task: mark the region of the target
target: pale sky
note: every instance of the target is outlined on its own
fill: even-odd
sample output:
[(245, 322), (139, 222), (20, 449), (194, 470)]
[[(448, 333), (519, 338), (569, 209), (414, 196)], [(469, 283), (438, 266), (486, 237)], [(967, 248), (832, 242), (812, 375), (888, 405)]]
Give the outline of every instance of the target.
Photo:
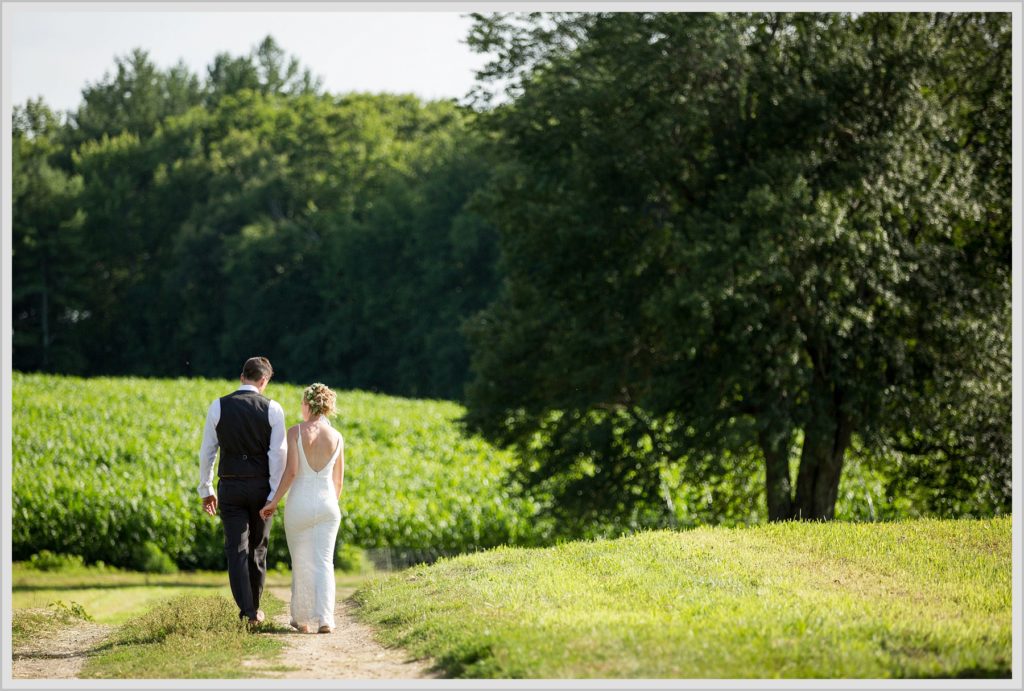
[(467, 13), (440, 11), (403, 12), (301, 11), (257, 12), (147, 11), (143, 9), (102, 12), (38, 10), (32, 9), (9, 13), (10, 59), (11, 98), (14, 105), (41, 95), (54, 110), (73, 110), (80, 104), (82, 88), (115, 71), (114, 56), (123, 56), (136, 47), (144, 48), (156, 64), (164, 69), (183, 59), (192, 71), (205, 79), (206, 68), (218, 52), (246, 55), (269, 33), (288, 54), (298, 57), (303, 66), (322, 78), (324, 88), (331, 93), (358, 91), (414, 93), (426, 99), (463, 97), (474, 83), (474, 71), (487, 61), (487, 56), (471, 52), (464, 42), (472, 22)]

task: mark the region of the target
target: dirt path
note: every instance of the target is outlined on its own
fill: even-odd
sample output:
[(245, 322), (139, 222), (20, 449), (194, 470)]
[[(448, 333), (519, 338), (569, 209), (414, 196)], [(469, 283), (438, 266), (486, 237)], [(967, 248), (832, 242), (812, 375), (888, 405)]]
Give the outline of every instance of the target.
[(63, 627), (55, 631), (47, 632), (20, 645), (13, 646), (13, 656), (12, 677), (16, 679), (72, 679), (77, 678), (86, 660), (97, 646), (112, 632), (113, 626), (97, 624), (89, 622), (82, 622), (73, 626)]
[[(279, 638), (286, 644), (280, 661), (270, 664), (260, 660), (246, 660), (243, 664), (261, 677), (276, 678), (357, 679), (387, 679), (436, 678), (440, 675), (432, 671), (430, 661), (412, 660), (404, 650), (383, 647), (375, 640), (370, 627), (357, 621), (352, 613), (356, 605), (347, 600), (355, 588), (338, 588), (335, 614), (337, 628), (330, 634), (301, 634), (290, 628), (288, 610), (274, 619), (275, 623), (290, 629), (287, 633), (266, 634)], [(286, 603), (290, 602), (290, 588), (272, 587), (268, 591)], [(289, 671), (280, 671), (281, 666), (295, 668)]]

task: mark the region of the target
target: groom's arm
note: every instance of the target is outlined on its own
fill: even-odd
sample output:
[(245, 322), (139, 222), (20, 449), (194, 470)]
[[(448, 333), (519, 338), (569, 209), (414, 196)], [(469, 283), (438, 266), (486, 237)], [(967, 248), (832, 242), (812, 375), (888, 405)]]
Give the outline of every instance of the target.
[[(199, 495), (203, 498), (214, 497), (211, 502), (215, 502), (213, 483), (213, 470), (219, 444), (216, 432), (216, 428), (220, 415), (219, 399), (215, 399), (209, 407), (204, 428), (202, 444), (199, 454), (200, 464), (200, 471), (199, 484), (197, 488)], [(204, 500), (204, 505), (211, 503)]]
[(269, 421), (271, 425), (271, 431), (270, 446), (268, 451), (270, 492), (267, 499), (268, 502), (272, 501), (275, 495), (286, 465), (287, 443), (284, 410), (277, 401), (271, 401), (268, 412)]

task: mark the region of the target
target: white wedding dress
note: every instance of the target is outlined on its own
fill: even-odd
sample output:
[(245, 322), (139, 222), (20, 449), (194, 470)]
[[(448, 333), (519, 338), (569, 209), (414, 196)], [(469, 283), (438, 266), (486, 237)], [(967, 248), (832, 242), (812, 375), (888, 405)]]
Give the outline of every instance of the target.
[(306, 626), (313, 632), (324, 626), (334, 627), (335, 592), (334, 559), (335, 543), (341, 518), (333, 476), (333, 469), (343, 446), (342, 438), (329, 461), (319, 472), (313, 470), (306, 458), (300, 433), (298, 439), (298, 472), (288, 492), (284, 510), (284, 524), (292, 565), (291, 622), (294, 627)]

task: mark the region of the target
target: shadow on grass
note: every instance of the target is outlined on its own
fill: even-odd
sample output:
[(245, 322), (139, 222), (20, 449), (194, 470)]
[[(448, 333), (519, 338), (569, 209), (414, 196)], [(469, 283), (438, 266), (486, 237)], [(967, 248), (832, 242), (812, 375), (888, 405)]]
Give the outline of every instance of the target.
[(962, 669), (950, 674), (924, 675), (914, 678), (949, 679), (1008, 679), (1012, 677), (1012, 669), (1004, 667), (986, 667), (977, 666)]
[(28, 660), (32, 659), (39, 660), (54, 660), (84, 657), (90, 657), (101, 653), (113, 648), (115, 644), (111, 642), (105, 642), (101, 644), (85, 650), (55, 653), (43, 652), (13, 653), (12, 660)]
[(271, 622), (265, 622), (250, 629), (250, 633), (257, 634), (286, 634), (299, 633), (291, 627)]
[(12, 660), (41, 660), (50, 659), (54, 660), (75, 658), (78, 657), (91, 657), (112, 649), (116, 646), (113, 632), (103, 640), (85, 649), (61, 652), (32, 651), (26, 652), (14, 652), (12, 656)]

